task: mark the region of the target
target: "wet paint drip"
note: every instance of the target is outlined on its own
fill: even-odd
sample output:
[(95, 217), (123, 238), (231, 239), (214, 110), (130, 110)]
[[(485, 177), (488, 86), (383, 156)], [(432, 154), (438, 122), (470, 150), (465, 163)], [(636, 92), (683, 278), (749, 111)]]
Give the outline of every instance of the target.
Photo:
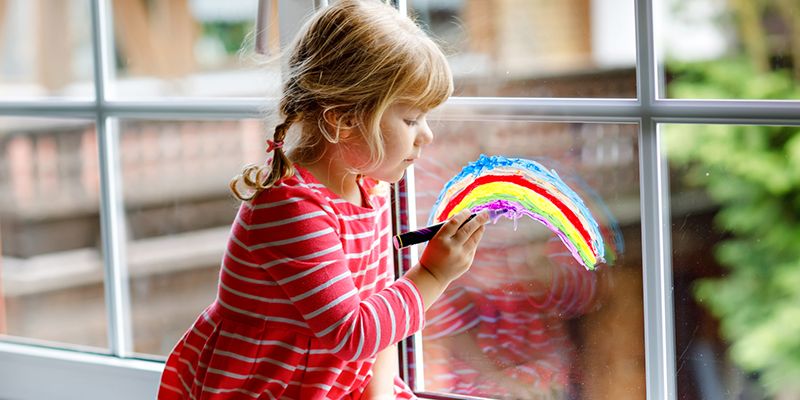
[(519, 218), (528, 217), (540, 222), (557, 235), (578, 262), (586, 268), (591, 270), (604, 261), (604, 244), (598, 224), (579, 195), (563, 182), (554, 170), (549, 170), (537, 162), (525, 159), (481, 155), (478, 160), (469, 164), (444, 186), (437, 199), (430, 218), (431, 223), (442, 222), (465, 208), (474, 213), (485, 210), (489, 210), (493, 224), (503, 217), (513, 220), (517, 230)]

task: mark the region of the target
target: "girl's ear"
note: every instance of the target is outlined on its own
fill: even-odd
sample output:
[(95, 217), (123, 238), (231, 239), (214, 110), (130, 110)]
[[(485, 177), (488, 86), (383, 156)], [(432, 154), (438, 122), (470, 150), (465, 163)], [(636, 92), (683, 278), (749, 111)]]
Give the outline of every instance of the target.
[(329, 127), (331, 131), (336, 132), (338, 131), (338, 137), (344, 139), (348, 138), (351, 134), (353, 129), (358, 125), (356, 118), (352, 113), (347, 112), (341, 113), (331, 109), (322, 112), (322, 117), (327, 127)]

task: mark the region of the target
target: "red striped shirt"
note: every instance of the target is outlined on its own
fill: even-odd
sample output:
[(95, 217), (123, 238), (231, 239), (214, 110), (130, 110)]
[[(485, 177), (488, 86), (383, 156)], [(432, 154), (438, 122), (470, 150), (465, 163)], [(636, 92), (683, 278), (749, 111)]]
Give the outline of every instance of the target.
[[(366, 204), (359, 206), (346, 202), (328, 190), (304, 169), (297, 167), (297, 173), (277, 186), (263, 192), (252, 201), (243, 203), (233, 225), (221, 268), (217, 300), (206, 309), (178, 343), (168, 359), (162, 377), (158, 399), (219, 399), (228, 398), (287, 399), (359, 398), (372, 375), (371, 368), (378, 352), (421, 329), (425, 317), (420, 293), (412, 282), (402, 277), (394, 282), (390, 241), (390, 212), (386, 194), (369, 194), (377, 186), (366, 178), (360, 187)], [(395, 378), (396, 398), (415, 398), (404, 382)]]

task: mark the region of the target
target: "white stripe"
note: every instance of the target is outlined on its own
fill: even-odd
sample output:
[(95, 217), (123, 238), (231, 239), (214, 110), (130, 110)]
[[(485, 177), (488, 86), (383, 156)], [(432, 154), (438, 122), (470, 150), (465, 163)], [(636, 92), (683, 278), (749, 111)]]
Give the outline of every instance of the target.
[(218, 324), (218, 323), (212, 320), (208, 314), (207, 311), (203, 311), (201, 315), (205, 321), (207, 321), (212, 327), (216, 329)]
[(305, 184), (306, 182), (301, 173), (296, 169), (292, 172), (294, 172), (293, 176), (302, 184)]
[(375, 210), (365, 213), (353, 215), (340, 215), (339, 218), (345, 221), (350, 221), (369, 218), (374, 217), (381, 214), (389, 208), (389, 204), (390, 203), (386, 202), (379, 208)]
[(352, 276), (356, 278), (360, 277), (366, 274), (369, 270), (373, 269), (380, 264), (383, 259), (388, 257), (392, 252), (390, 249), (388, 249), (381, 254), (380, 254), (378, 259), (372, 263), (368, 264), (366, 268), (361, 270)]
[[(307, 367), (302, 365), (298, 365), (297, 369), (299, 370), (303, 370), (309, 372), (331, 372), (338, 375), (342, 373), (343, 369), (338, 368), (334, 367)], [(355, 372), (357, 371), (352, 371)]]
[(296, 366), (291, 365), (269, 357), (261, 357), (255, 358), (244, 356), (240, 354), (232, 352), (215, 349), (214, 352), (215, 355), (225, 356), (249, 363), (257, 363), (264, 362), (278, 366), (279, 366), (292, 372), (296, 369)]
[(397, 298), (397, 300), (403, 308), (403, 315), (405, 316), (406, 320), (405, 326), (403, 328), (403, 334), (399, 336), (405, 338), (412, 332), (408, 332), (411, 330), (411, 314), (408, 308), (408, 304), (400, 291), (395, 288), (393, 292)]
[(172, 386), (162, 382), (160, 385), (161, 388), (165, 389), (181, 394), (183, 393), (179, 388)]
[(325, 261), (312, 268), (298, 273), (283, 279), (276, 281), (280, 285), (284, 285), (288, 283), (307, 276), (316, 272), (323, 268), (324, 268), (338, 261), (339, 260), (328, 260), (330, 261)]
[(208, 340), (208, 336), (199, 331), (196, 327), (192, 327), (192, 332), (204, 339), (206, 341)]
[(407, 278), (403, 278), (398, 281), (407, 286), (411, 291), (417, 302), (417, 306), (418, 316), (420, 321), (424, 320), (424, 306), (420, 295), (417, 290), (412, 283), (408, 282)]
[(268, 286), (275, 286), (278, 284), (274, 281), (270, 280), (263, 280), (246, 277), (241, 275), (234, 272), (223, 263), (222, 262), (222, 267), (223, 271), (228, 275), (233, 277), (238, 280), (246, 282)]
[(220, 305), (229, 310), (241, 314), (260, 319), (267, 321), (279, 322), (301, 327), (305, 328), (309, 328), (308, 324), (303, 321), (299, 321), (287, 318), (267, 316), (265, 315), (251, 312), (231, 306), (227, 304), (218, 298), (217, 301)]
[[(383, 240), (374, 240), (371, 245), (369, 249), (359, 253), (349, 253), (345, 255), (346, 258), (351, 259), (356, 258), (360, 258), (369, 254), (375, 251), (375, 249), (383, 244)], [(380, 232), (379, 235), (380, 238), (383, 238), (384, 236), (389, 234), (389, 229)], [(390, 249), (388, 245), (386, 251), (391, 251), (391, 247)]]
[[(231, 253), (227, 247), (226, 247), (225, 251), (225, 255), (240, 264), (250, 267), (258, 267), (259, 265), (255, 263), (251, 263), (238, 258)], [(232, 241), (241, 247), (247, 249), (245, 250), (250, 250), (240, 242), (238, 240), (235, 236), (231, 235), (231, 237)]]
[(199, 348), (197, 348), (197, 347), (185, 342), (183, 342), (183, 347), (186, 348), (187, 348), (193, 351), (199, 355), (200, 355), (201, 352)]
[(385, 279), (388, 275), (388, 271), (386, 271), (380, 275), (376, 276), (376, 280), (371, 283), (367, 285), (362, 286), (359, 290), (359, 294), (364, 293), (362, 292), (367, 292), (373, 289), (380, 283), (382, 279)]
[[(351, 323), (348, 331), (339, 343), (333, 348), (328, 350), (324, 349), (316, 351), (312, 350), (309, 352), (312, 354), (335, 354), (339, 352), (344, 346), (355, 331), (355, 324)], [(349, 321), (353, 313), (353, 312), (348, 314), (347, 318), (342, 320), (335, 325), (341, 325), (342, 322)]]
[(247, 202), (242, 202), (246, 207), (252, 210), (263, 209), (269, 208), (295, 203), (301, 201), (306, 200), (306, 198), (298, 197), (292, 197), (287, 199), (274, 202), (269, 202), (261, 204), (254, 206)]
[[(192, 400), (196, 400), (196, 398), (192, 392), (189, 386), (184, 380), (180, 373), (176, 373), (177, 376), (180, 382)], [(196, 380), (193, 375), (192, 378), (195, 382)]]
[(371, 218), (375, 217), (376, 213), (376, 211), (369, 211), (371, 212), (361, 214), (349, 215), (340, 215), (338, 216), (340, 220), (347, 221), (351, 221), (363, 219)]
[(300, 301), (321, 291), (328, 288), (337, 282), (351, 275), (349, 271), (346, 271), (341, 274), (329, 280), (313, 289), (299, 295), (290, 298), (292, 302)]
[(396, 323), (394, 315), (391, 305), (387, 299), (380, 293), (375, 294), (375, 296), (381, 299), (385, 304), (387, 308), (388, 312), (387, 312), (390, 318), (391, 326), (391, 334), (389, 342), (391, 344), (395, 344), (395, 339)]
[(409, 330), (410, 320), (410, 316), (407, 304), (401, 294), (400, 291), (393, 287), (389, 287), (389, 291), (397, 297), (399, 302), (403, 309), (405, 318), (405, 324), (403, 332), (400, 338), (404, 338), (408, 336)]
[(340, 325), (347, 321), (352, 315), (355, 311), (350, 311), (347, 315), (335, 323), (331, 325), (327, 328), (315, 334), (315, 336), (319, 337), (323, 337), (335, 329)]
[(303, 384), (302, 382), (296, 381), (292, 381), (288, 384), (292, 386), (310, 387), (314, 387), (322, 389), (328, 391), (330, 391), (331, 387), (330, 385), (320, 384), (322, 383), (314, 384)]
[(238, 224), (248, 231), (269, 228), (284, 225), (317, 217), (321, 216), (328, 215), (325, 211), (316, 211), (298, 215), (293, 217), (271, 222), (259, 224), (255, 224), (251, 225), (244, 222), (237, 216), (236, 220)]
[(346, 300), (356, 295), (357, 295), (357, 290), (354, 288), (333, 300), (323, 307), (311, 313), (302, 316), (307, 320), (311, 319), (327, 311), (341, 303)]
[(364, 302), (364, 304), (368, 309), (371, 313), (375, 322), (375, 331), (376, 339), (375, 337), (376, 342), (372, 352), (369, 353), (370, 357), (376, 355), (380, 347), (381, 341), (381, 326), (379, 317), (377, 312), (372, 304), (368, 302)]
[(294, 346), (288, 343), (282, 341), (276, 340), (264, 340), (254, 339), (249, 337), (234, 333), (223, 330), (220, 331), (220, 336), (226, 337), (243, 341), (261, 346), (266, 345), (270, 345), (284, 348), (295, 352), (300, 354), (304, 354), (306, 350), (302, 348)]
[(358, 340), (359, 338), (357, 349), (354, 355), (350, 360), (351, 361), (355, 361), (359, 359), (363, 350), (365, 333), (364, 330), (364, 324), (363, 322), (359, 324), (358, 325), (360, 334)]
[[(229, 393), (233, 392), (245, 394), (253, 398), (259, 398), (260, 394), (252, 392), (245, 389), (240, 388), (222, 389), (207, 387), (203, 387), (203, 391), (217, 394), (224, 393)], [(270, 399), (275, 400), (276, 398), (269, 391), (265, 391), (270, 397)]]
[(326, 227), (326, 228), (306, 234), (282, 240), (261, 243), (251, 246), (247, 246), (234, 237), (232, 236), (233, 241), (246, 250), (251, 251), (263, 248), (270, 247), (279, 246), (298, 242), (323, 236), (335, 231), (332, 227)]
[(218, 285), (223, 289), (228, 292), (236, 295), (242, 297), (266, 303), (279, 304), (293, 304), (290, 300), (286, 299), (276, 298), (270, 298), (258, 296), (236, 290), (231, 288), (224, 284), (221, 280)]
[(287, 385), (283, 382), (275, 379), (260, 375), (254, 375), (246, 374), (248, 375), (239, 374), (227, 371), (209, 367), (205, 370), (209, 373), (220, 375), (231, 378), (241, 380), (246, 380), (252, 378), (256, 378), (264, 381), (270, 383), (274, 383), (278, 384), (283, 387)]
[(261, 268), (266, 269), (270, 268), (276, 265), (287, 263), (295, 261), (304, 261), (312, 259), (335, 252), (341, 250), (341, 243), (338, 243), (333, 246), (327, 249), (320, 250), (316, 252), (293, 258), (289, 258), (289, 257), (271, 261), (264, 264), (260, 265)]
[(342, 235), (342, 238), (346, 240), (360, 239), (369, 237), (373, 237), (375, 233), (374, 231), (366, 231), (361, 233), (355, 234), (346, 234)]
[(196, 376), (196, 371), (192, 364), (187, 360), (182, 358), (183, 357), (179, 357), (178, 361), (186, 365), (190, 373), (191, 373), (193, 377)]

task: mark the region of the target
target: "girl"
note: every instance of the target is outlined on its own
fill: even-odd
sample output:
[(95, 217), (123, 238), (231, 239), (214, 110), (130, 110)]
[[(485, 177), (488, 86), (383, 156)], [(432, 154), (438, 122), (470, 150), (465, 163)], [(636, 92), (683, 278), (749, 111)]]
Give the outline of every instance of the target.
[[(391, 276), (390, 209), (385, 182), (396, 182), (433, 139), (425, 113), (445, 101), (452, 92), (452, 77), (442, 52), (412, 21), (378, 1), (341, 0), (315, 14), (301, 30), (291, 49), (279, 110), (286, 119), (277, 126), (266, 151), (275, 153), (268, 167), (249, 166), (230, 184), (234, 194), (243, 201), (235, 220), (221, 266), (217, 299), (200, 315), (169, 355), (159, 389), (159, 399), (304, 399), (414, 398), (413, 394), (398, 376), (397, 342), (423, 328), (424, 311), (440, 296), (449, 283), (468, 270), (488, 217), (483, 214), (465, 223), (469, 214), (463, 213), (452, 218), (429, 243), (417, 264), (395, 282)], [(294, 142), (284, 150), (285, 137)]]

